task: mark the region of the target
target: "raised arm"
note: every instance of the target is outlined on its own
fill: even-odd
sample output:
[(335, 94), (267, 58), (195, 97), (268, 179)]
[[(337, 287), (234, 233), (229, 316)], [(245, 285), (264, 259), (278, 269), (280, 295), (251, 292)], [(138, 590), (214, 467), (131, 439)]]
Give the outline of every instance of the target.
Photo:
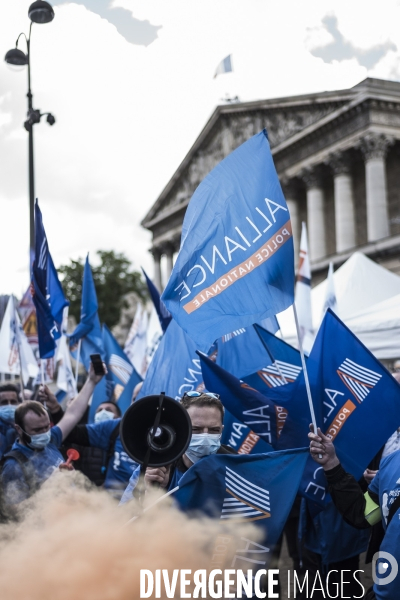
[[(89, 400), (92, 395), (96, 385), (102, 378), (102, 375), (95, 375), (92, 364), (90, 364), (89, 373), (88, 377), (83, 387), (76, 398), (72, 401), (58, 425), (62, 432), (62, 439), (65, 440), (65, 439), (71, 431), (77, 424), (83, 416), (88, 405)], [(103, 363), (104, 368), (106, 373), (106, 365)]]

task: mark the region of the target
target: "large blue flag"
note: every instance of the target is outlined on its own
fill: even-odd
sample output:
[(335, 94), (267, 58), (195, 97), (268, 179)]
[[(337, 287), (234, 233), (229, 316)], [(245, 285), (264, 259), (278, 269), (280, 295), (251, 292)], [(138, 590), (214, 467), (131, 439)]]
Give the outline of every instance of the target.
[(32, 281), (33, 291), (32, 295), (36, 310), (40, 359), (53, 357), (56, 346), (56, 340), (61, 337), (61, 326), (64, 307), (70, 305), (66, 299), (50, 254), (46, 235), (43, 224), (41, 211), (36, 200), (35, 207), (35, 256), (32, 268)]
[[(296, 495), (306, 459), (308, 455), (308, 448), (253, 455), (213, 455), (202, 459), (190, 468), (179, 482), (179, 489), (174, 495), (180, 507), (187, 512), (201, 511), (212, 517), (220, 520), (221, 524), (228, 522), (240, 523), (253, 522), (263, 529), (263, 541), (267, 555), (263, 562), (268, 562), (270, 549), (275, 545), (281, 534)], [(248, 568), (252, 568), (257, 561), (250, 561)], [(252, 558), (256, 558), (253, 551)]]
[(195, 340), (199, 349), (206, 352), (216, 339), (231, 332), (273, 316), (290, 306), (294, 299), (294, 257), (292, 233), (289, 213), (275, 169), (266, 132), (262, 131), (243, 144), (213, 169), (196, 190), (187, 209), (183, 225), (180, 251), (162, 299), (178, 324)]
[[(328, 308), (308, 360), (307, 367), (317, 423), (321, 430), (333, 440), (339, 458), (344, 468), (356, 478), (360, 478), (368, 465), (393, 432), (400, 420), (400, 386), (386, 369), (332, 311)], [(300, 377), (295, 396), (296, 400), (285, 424), (279, 443), (285, 444), (294, 432), (306, 443), (310, 418), (304, 378)], [(310, 458), (307, 464), (301, 488), (317, 502), (326, 499), (326, 484), (322, 469)]]
[(265, 442), (273, 447), (277, 445), (279, 436), (285, 424), (289, 404), (293, 397), (293, 384), (278, 388), (269, 390), (267, 397), (238, 379), (217, 365), (203, 354), (198, 353), (200, 358), (205, 387), (211, 392), (218, 393), (225, 408), (241, 423), (248, 426), (251, 430)]
[(87, 256), (84, 268), (82, 289), (81, 310), (81, 317), (80, 322), (70, 336), (70, 344), (73, 349), (81, 339), (80, 359), (88, 372), (91, 354), (100, 354), (104, 360), (105, 356), (102, 339), (102, 333), (98, 313), (98, 305), (95, 287), (88, 256)]
[(173, 319), (166, 332), (162, 338), (148, 369), (142, 388), (137, 399), (145, 396), (164, 392), (169, 396), (178, 400), (182, 397), (185, 392), (196, 390), (203, 383), (200, 360), (196, 353), (196, 345), (191, 339), (179, 326)]
[(162, 300), (159, 292), (156, 287), (152, 281), (147, 275), (143, 268), (142, 269), (143, 273), (145, 277), (148, 288), (152, 301), (157, 313), (160, 323), (163, 332), (165, 332), (172, 318), (171, 314), (170, 314)]
[(243, 376), (244, 381), (250, 385), (263, 393), (267, 392), (269, 388), (279, 387), (295, 381), (302, 372), (302, 367), (300, 354), (298, 350), (294, 348), (259, 325), (255, 323), (254, 328), (270, 359), (271, 364), (265, 366), (261, 369), (249, 376)]
[[(136, 384), (143, 380), (137, 373), (130, 361), (106, 325), (102, 326), (102, 339), (104, 351), (104, 358), (107, 368), (107, 375), (102, 379), (103, 385), (98, 384), (95, 388), (89, 414), (89, 422), (93, 422), (95, 413), (100, 403), (109, 400), (118, 403), (127, 386), (129, 395), (130, 388), (132, 390), (131, 397)], [(126, 411), (125, 401), (121, 403)]]
[[(257, 334), (253, 326), (243, 327), (224, 336), (217, 340), (218, 351), (216, 363), (237, 377), (242, 378), (253, 374), (263, 369), (272, 363), (270, 355)], [(274, 334), (279, 328), (275, 318), (263, 321), (263, 324), (271, 327)]]

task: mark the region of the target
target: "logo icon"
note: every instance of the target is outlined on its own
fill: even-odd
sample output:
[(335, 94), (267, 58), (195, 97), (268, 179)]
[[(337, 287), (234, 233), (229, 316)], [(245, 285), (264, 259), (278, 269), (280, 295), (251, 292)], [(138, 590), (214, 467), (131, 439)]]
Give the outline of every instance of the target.
[(226, 466), (225, 484), (226, 482), (226, 492), (230, 495), (224, 501), (221, 515), (221, 519), (241, 521), (253, 521), (268, 518), (270, 517), (270, 507), (269, 492), (240, 476)]
[(258, 374), (265, 383), (271, 388), (281, 386), (295, 381), (302, 369), (302, 367), (278, 360), (276, 360), (273, 364), (258, 371)]
[(131, 375), (133, 371), (133, 367), (126, 361), (117, 355), (115, 354), (111, 354), (108, 365), (110, 369), (114, 374), (117, 377), (126, 385), (128, 382)]
[(245, 328), (241, 328), (239, 329), (234, 331), (228, 334), (222, 336), (222, 340), (224, 344), (225, 343), (238, 336), (246, 332), (246, 330)]
[(397, 560), (389, 553), (384, 551), (380, 551), (375, 553), (372, 560), (372, 576), (374, 583), (381, 586), (392, 583), (398, 574), (398, 565)]
[(363, 401), (383, 376), (371, 370), (361, 366), (351, 360), (346, 358), (337, 371), (340, 378), (359, 403), (362, 403)]

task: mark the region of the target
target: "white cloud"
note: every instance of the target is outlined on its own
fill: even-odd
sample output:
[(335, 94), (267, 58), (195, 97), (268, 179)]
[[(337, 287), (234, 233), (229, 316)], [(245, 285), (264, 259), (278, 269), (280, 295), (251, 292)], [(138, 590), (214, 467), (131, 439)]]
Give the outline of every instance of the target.
[[(400, 34), (397, 27), (399, 6), (394, 0), (382, 0), (379, 11), (366, 9), (362, 0), (316, 0), (271, 2), (264, 0), (114, 0), (113, 5), (130, 10), (134, 18), (159, 26), (156, 40), (146, 47), (129, 43), (107, 20), (91, 12), (81, 4), (68, 3), (55, 7), (55, 19), (51, 24), (33, 27), (32, 46), (32, 84), (35, 108), (53, 112), (58, 122), (51, 128), (45, 121), (35, 127), (36, 192), (40, 202), (52, 254), (56, 265), (97, 250), (113, 248), (128, 255), (137, 267), (142, 264), (151, 275), (150, 235), (138, 224), (166, 184), (194, 141), (218, 102), (228, 92), (246, 100), (352, 87), (369, 74), (353, 59), (329, 64), (310, 54), (311, 45), (329, 43), (320, 24), (326, 14), (335, 13), (341, 33), (356, 46), (365, 48), (391, 40), (400, 48)], [(12, 73), (3, 62), (0, 67), (0, 157), (2, 168), (0, 191), (3, 221), (0, 249), (3, 264), (0, 291), (20, 293), (28, 284), (27, 135), (22, 126), (26, 111), (26, 72)], [(20, 0), (5, 7), (0, 25), (3, 54), (12, 46), (21, 28), (28, 30), (27, 10), (30, 2)], [(374, 77), (399, 77), (399, 52), (389, 52), (374, 68)], [(234, 73), (212, 79), (217, 63), (230, 52), (233, 56)]]

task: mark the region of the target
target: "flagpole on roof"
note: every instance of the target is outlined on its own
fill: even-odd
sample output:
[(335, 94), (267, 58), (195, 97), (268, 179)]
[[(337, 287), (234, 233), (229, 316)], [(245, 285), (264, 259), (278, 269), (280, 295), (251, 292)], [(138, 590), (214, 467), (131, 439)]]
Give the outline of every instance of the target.
[(317, 428), (314, 408), (312, 399), (311, 392), (306, 365), (304, 352), (300, 335), (300, 331), (297, 313), (295, 302), (292, 304), (293, 310), (296, 327), (297, 336), (298, 340), (299, 348), (301, 359), (305, 382), (307, 394), (313, 427), (314, 429), (314, 433), (317, 433)]

